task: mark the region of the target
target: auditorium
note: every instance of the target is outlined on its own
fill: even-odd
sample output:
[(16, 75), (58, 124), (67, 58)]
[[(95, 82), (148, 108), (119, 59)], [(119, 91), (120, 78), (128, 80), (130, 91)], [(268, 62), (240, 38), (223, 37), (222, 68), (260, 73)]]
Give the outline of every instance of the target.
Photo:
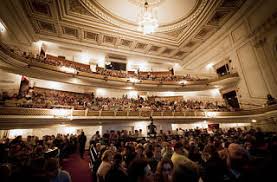
[(277, 181), (277, 67), (277, 4), (275, 0), (0, 0), (0, 179), (4, 182), (30, 181), (65, 182), (245, 182)]

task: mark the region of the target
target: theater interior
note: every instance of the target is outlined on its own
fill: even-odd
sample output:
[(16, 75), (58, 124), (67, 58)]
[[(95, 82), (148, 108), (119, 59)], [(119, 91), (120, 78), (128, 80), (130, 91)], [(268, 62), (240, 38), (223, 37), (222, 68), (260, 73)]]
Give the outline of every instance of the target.
[[(31, 181), (81, 181), (108, 182), (112, 181), (157, 182), (197, 181), (206, 182), (272, 181), (276, 168), (277, 140), (277, 4), (274, 0), (102, 0), (1, 0), (0, 5), (0, 156), (0, 177), (5, 181), (21, 181), (23, 177)], [(164, 166), (171, 167), (171, 171), (163, 171)]]

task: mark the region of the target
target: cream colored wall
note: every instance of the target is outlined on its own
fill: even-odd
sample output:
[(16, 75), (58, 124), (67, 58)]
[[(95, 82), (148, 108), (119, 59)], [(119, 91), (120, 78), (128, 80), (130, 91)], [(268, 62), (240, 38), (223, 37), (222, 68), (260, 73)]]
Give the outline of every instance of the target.
[(20, 86), (21, 80), (21, 75), (20, 75), (9, 73), (0, 69), (0, 92), (7, 92), (12, 95), (13, 94), (18, 94)]
[(53, 89), (57, 90), (73, 92), (82, 93), (90, 93), (95, 92), (95, 88), (84, 86), (77, 85), (64, 83), (60, 82), (44, 80), (32, 78), (30, 78), (31, 82), (31, 84), (35, 87), (37, 87), (49, 89)]
[[(89, 147), (89, 141), (93, 134), (95, 134), (97, 130), (98, 131), (102, 134), (102, 126), (80, 126), (64, 125), (60, 124), (62, 125), (56, 125), (51, 127), (45, 128), (40, 128), (20, 129), (12, 129), (7, 131), (7, 135), (11, 139), (16, 137), (17, 136), (21, 135), (23, 138), (27, 138), (28, 135), (34, 136), (38, 136), (40, 139), (45, 135), (54, 135), (56, 136), (58, 134), (78, 134), (77, 131), (82, 129), (87, 137), (86, 149), (87, 148)], [(6, 132), (6, 130), (0, 130), (0, 134)]]
[(229, 89), (237, 89), (239, 101), (243, 103), (264, 104), (266, 101), (266, 95), (269, 93), (276, 97), (277, 97), (277, 71), (276, 52), (277, 28), (276, 17), (277, 3), (273, 0), (265, 0), (261, 1), (247, 1), (241, 9), (216, 33), (207, 41), (186, 58), (182, 61), (184, 62), (183, 67), (186, 69), (191, 69), (197, 72), (204, 72), (208, 73), (216, 71), (212, 69), (207, 69), (208, 63), (217, 64), (223, 63), (227, 60), (232, 60), (231, 65), (232, 68), (239, 73), (240, 80), (237, 86)]
[(67, 134), (77, 134), (77, 130), (83, 130), (89, 139), (96, 131), (100, 131), (101, 134), (102, 130), (102, 126), (77, 126), (62, 124), (59, 125), (57, 125), (46, 128), (39, 128), (21, 129), (13, 129), (9, 130), (8, 135), (8, 137), (13, 138), (19, 135), (22, 135), (23, 138), (25, 138), (29, 135), (32, 135), (37, 136), (41, 139), (44, 135), (48, 135)]
[[(208, 122), (202, 121), (200, 122), (199, 122), (188, 124), (172, 124), (172, 130), (176, 130), (177, 128), (188, 129), (194, 129), (198, 127), (199, 128), (208, 128)], [(251, 126), (251, 123), (221, 123), (220, 122), (219, 127), (223, 129), (234, 128), (240, 128), (247, 127)]]
[[(145, 121), (140, 121), (125, 123), (118, 123), (115, 125), (116, 124), (103, 125), (102, 127), (102, 131), (104, 132), (112, 130), (118, 131), (125, 130), (132, 131), (142, 129), (142, 132), (143, 136), (147, 136), (147, 127), (150, 123), (150, 120), (143, 120)], [(156, 123), (154, 119), (154, 125), (155, 124), (157, 128), (157, 132), (159, 132), (161, 130), (165, 131), (172, 130), (171, 124), (169, 123), (165, 123), (157, 122)]]
[(260, 129), (261, 127), (262, 131), (275, 132), (277, 132), (277, 119), (275, 118), (269, 118), (261, 120), (260, 120), (255, 123), (251, 123), (251, 126), (255, 128), (259, 127)]

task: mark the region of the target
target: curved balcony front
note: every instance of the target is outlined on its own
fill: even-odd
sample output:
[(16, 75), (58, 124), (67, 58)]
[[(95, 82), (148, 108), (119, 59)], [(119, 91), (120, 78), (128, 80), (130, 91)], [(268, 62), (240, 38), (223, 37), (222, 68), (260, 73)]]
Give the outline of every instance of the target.
[(155, 121), (173, 123), (189, 123), (206, 120), (221, 123), (248, 123), (254, 120), (265, 120), (269, 118), (277, 118), (277, 105), (270, 106), (251, 110), (219, 112), (206, 110), (202, 110), (178, 112), (165, 111), (161, 112), (147, 111), (94, 111), (86, 109), (87, 110), (61, 109), (43, 109), (29, 108), (7, 107), (0, 107), (0, 128), (21, 128), (49, 126), (63, 122), (74, 125), (90, 125), (113, 124), (132, 121), (148, 121), (151, 115)]
[(75, 73), (69, 73), (60, 67), (46, 64), (42, 63), (33, 57), (28, 59), (13, 52), (6, 47), (0, 44), (0, 69), (6, 70), (6, 71), (31, 77), (40, 79), (57, 81), (66, 83), (83, 85), (87, 86), (120, 89), (132, 90), (145, 91), (172, 91), (176, 92), (189, 91), (196, 91), (213, 89), (218, 88), (222, 89), (236, 85), (239, 79), (239, 75), (235, 73), (212, 79), (207, 79), (190, 81), (186, 81), (185, 84), (178, 81), (168, 81), (146, 80), (141, 80), (137, 82), (133, 82), (128, 78), (123, 78), (108, 76), (103, 75), (91, 72), (78, 71)]

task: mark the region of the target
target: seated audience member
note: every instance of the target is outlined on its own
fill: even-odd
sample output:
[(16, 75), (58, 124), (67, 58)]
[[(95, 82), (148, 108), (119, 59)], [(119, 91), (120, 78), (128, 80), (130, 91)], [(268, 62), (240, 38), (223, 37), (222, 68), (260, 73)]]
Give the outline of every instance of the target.
[(126, 182), (128, 181), (127, 170), (123, 167), (122, 163), (123, 159), (122, 155), (119, 153), (118, 153), (114, 155), (113, 163), (110, 170), (109, 171), (106, 176), (105, 181), (106, 182), (111, 182), (115, 181), (120, 182)]
[(170, 182), (172, 181), (172, 177), (173, 167), (174, 167), (172, 161), (168, 159), (162, 159), (158, 164), (154, 180), (156, 182)]
[(267, 105), (272, 105), (277, 104), (277, 102), (275, 98), (270, 94), (268, 94), (267, 97)]
[(185, 165), (186, 164), (180, 164), (178, 167), (174, 168), (174, 171), (172, 177), (172, 182), (199, 182), (200, 177), (199, 177), (198, 173), (194, 170), (193, 170)]
[(113, 153), (111, 150), (106, 150), (102, 155), (102, 161), (97, 171), (97, 176), (98, 182), (101, 182), (105, 180), (106, 175), (111, 168), (112, 165)]
[(70, 174), (66, 171), (59, 168), (59, 164), (58, 159), (54, 158), (48, 158), (45, 165), (46, 174), (49, 179), (50, 182), (71, 182), (71, 178)]
[(147, 161), (139, 159), (140, 160), (136, 160), (132, 161), (128, 169), (128, 181), (131, 182), (151, 182), (153, 181), (153, 177), (152, 174), (151, 169)]

